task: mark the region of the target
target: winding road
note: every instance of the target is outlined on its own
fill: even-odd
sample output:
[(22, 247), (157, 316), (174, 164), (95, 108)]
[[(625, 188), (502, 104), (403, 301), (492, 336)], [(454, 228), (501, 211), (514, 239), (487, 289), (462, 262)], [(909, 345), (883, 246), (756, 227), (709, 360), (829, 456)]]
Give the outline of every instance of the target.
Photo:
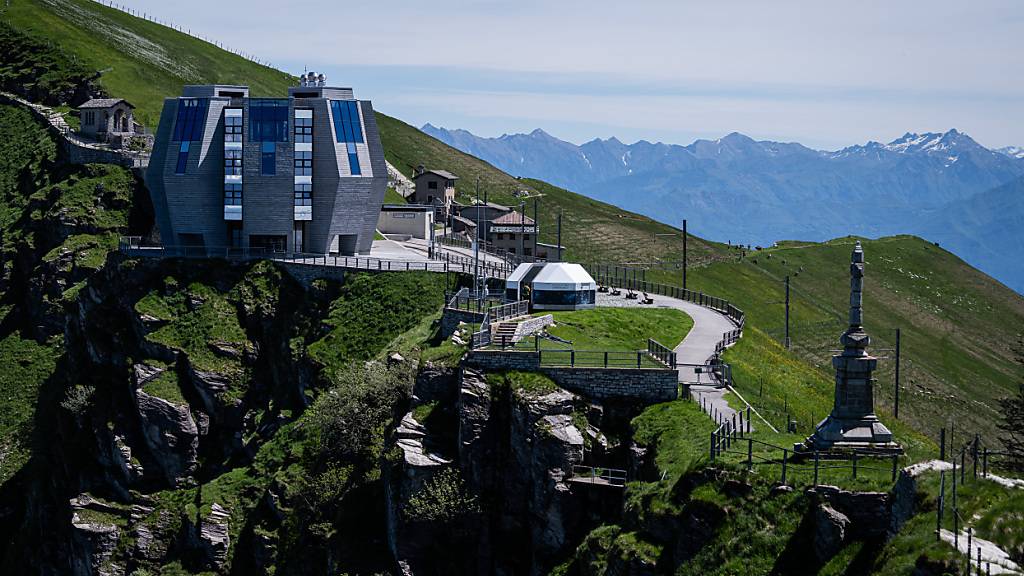
[[(597, 293), (597, 305), (603, 307), (641, 307), (674, 308), (682, 311), (693, 319), (693, 326), (681, 343), (673, 349), (676, 354), (677, 363), (703, 365), (714, 355), (716, 346), (725, 333), (735, 329), (736, 325), (726, 315), (694, 303), (666, 296), (650, 294), (655, 303), (648, 305), (640, 304), (638, 300), (626, 300), (624, 290), (622, 295), (616, 296), (601, 292)], [(709, 415), (717, 414), (726, 419), (731, 419), (736, 410), (730, 407), (724, 398), (726, 389), (717, 387), (716, 382), (710, 373), (697, 373), (692, 366), (682, 366), (679, 370), (679, 381), (690, 385), (691, 396), (705, 408)]]

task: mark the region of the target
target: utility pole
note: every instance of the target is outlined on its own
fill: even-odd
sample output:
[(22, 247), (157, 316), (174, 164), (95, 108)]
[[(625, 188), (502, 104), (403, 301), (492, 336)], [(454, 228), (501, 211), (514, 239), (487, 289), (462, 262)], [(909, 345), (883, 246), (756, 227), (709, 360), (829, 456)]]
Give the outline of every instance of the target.
[(786, 349), (791, 349), (790, 328), (790, 276), (785, 276), (785, 345)]
[(562, 213), (561, 208), (558, 215), (557, 224), (557, 243), (558, 245), (557, 250), (558, 258), (557, 262), (562, 262), (562, 243), (561, 239), (562, 217)]
[(682, 228), (683, 232), (683, 257), (682, 286), (685, 291), (687, 287), (687, 220), (683, 218), (683, 224)]
[(520, 243), (519, 256), (521, 261), (525, 261), (525, 201), (521, 201), (520, 206)]
[(538, 206), (539, 196), (534, 196), (533, 209), (534, 228), (533, 243), (533, 254), (532, 261), (537, 262), (538, 250), (539, 222), (538, 217)]
[(483, 208), (480, 204), (479, 189), (480, 179), (479, 175), (476, 180), (476, 190), (477, 222), (474, 246), (474, 291), (480, 292), (479, 263), (479, 247), (480, 239), (481, 217), (481, 211)]
[(901, 333), (900, 328), (896, 328), (895, 361), (895, 378), (894, 401), (894, 418), (899, 420), (899, 405), (900, 383), (900, 367)]

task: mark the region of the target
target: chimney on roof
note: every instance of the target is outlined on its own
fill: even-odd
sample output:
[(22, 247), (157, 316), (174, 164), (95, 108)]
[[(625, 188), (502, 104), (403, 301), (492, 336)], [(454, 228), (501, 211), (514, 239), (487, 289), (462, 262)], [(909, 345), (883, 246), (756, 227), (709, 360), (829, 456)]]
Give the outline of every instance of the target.
[(416, 175), (420, 175), (426, 172), (425, 165), (421, 164), (416, 167), (415, 172)]

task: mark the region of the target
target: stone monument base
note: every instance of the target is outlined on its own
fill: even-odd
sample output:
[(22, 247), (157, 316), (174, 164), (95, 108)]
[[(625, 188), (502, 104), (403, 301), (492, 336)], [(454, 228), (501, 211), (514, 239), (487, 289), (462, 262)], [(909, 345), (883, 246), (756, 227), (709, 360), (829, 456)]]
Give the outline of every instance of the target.
[(873, 415), (865, 418), (843, 419), (830, 416), (818, 424), (814, 433), (803, 442), (794, 445), (794, 453), (806, 453), (818, 451), (831, 451), (842, 452), (854, 450), (870, 451), (879, 455), (903, 454), (903, 448), (893, 440), (893, 433)]

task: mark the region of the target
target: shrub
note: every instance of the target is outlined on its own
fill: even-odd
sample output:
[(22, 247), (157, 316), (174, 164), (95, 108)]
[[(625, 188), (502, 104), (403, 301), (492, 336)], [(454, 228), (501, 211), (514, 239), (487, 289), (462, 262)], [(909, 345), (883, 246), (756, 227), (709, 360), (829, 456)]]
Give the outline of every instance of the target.
[(407, 520), (446, 524), (450, 524), (464, 517), (481, 512), (478, 499), (468, 491), (458, 470), (454, 468), (446, 468), (427, 481), (422, 488), (410, 497), (403, 510)]

